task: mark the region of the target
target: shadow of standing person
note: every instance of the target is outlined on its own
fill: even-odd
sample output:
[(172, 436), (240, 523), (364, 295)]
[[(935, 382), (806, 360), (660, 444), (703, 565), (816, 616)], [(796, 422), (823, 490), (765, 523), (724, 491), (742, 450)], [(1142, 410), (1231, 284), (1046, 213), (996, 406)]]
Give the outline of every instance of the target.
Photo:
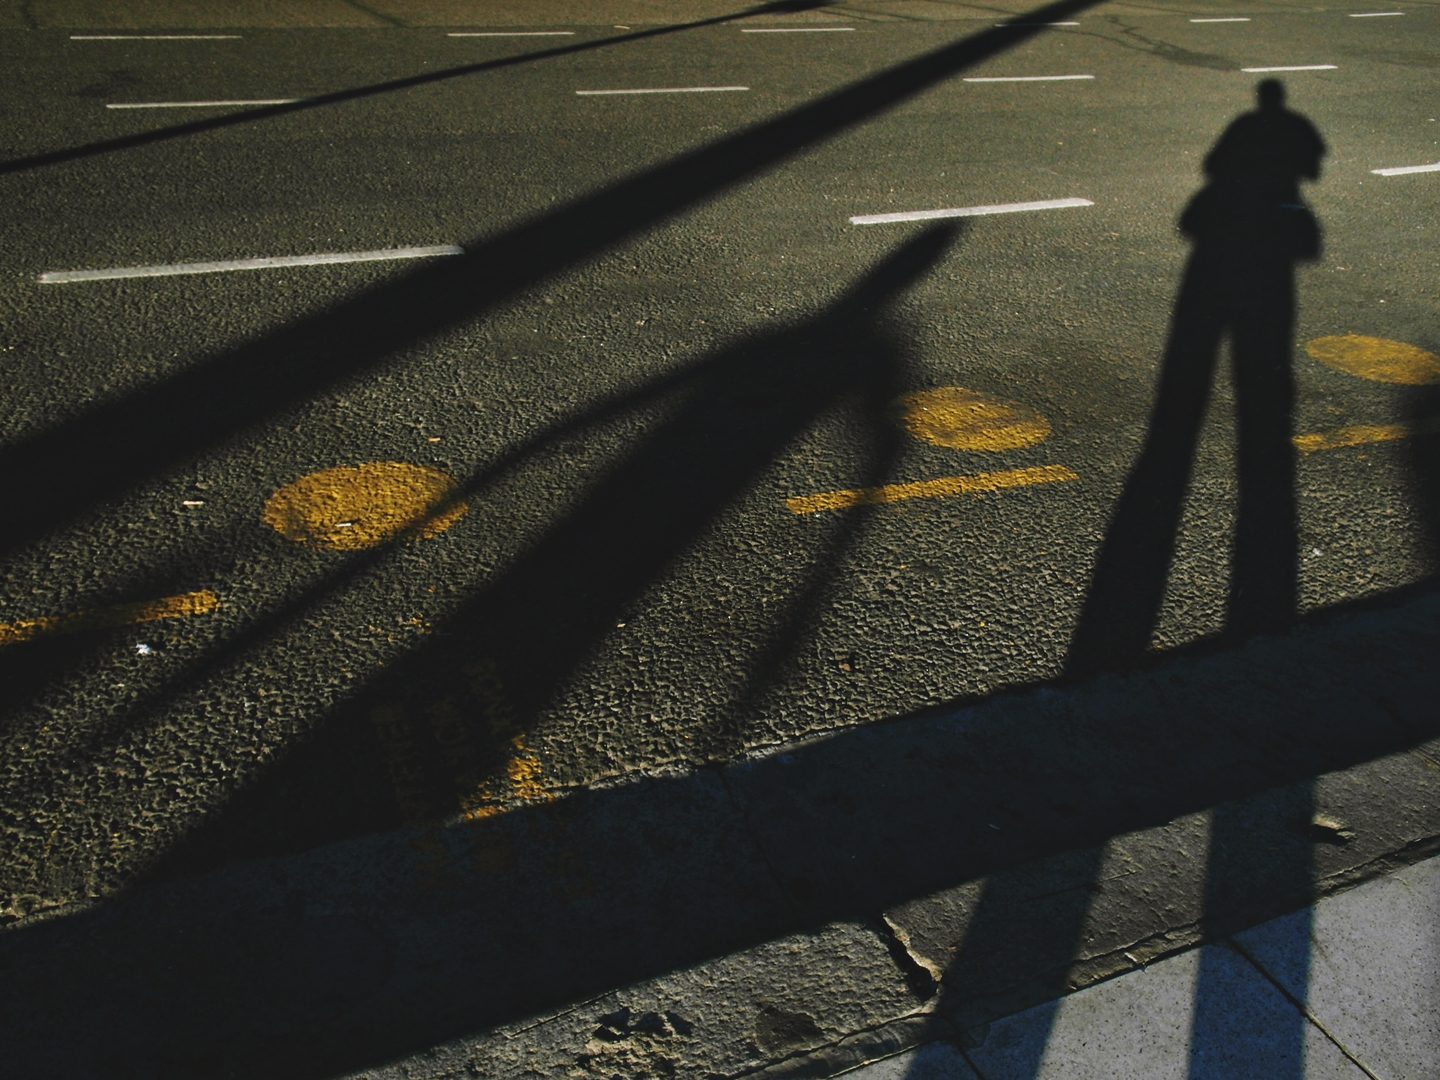
[(1237, 638), (1285, 629), (1294, 619), (1296, 602), (1296, 536), (1293, 450), (1290, 431), (1294, 394), (1291, 360), (1295, 305), (1294, 264), (1320, 254), (1320, 226), (1300, 198), (1299, 181), (1318, 179), (1325, 144), (1309, 120), (1285, 108), (1285, 90), (1278, 80), (1264, 80), (1257, 88), (1258, 108), (1233, 121), (1203, 163), (1209, 183), (1191, 200), (1178, 225), (1194, 245), (1177, 299), (1146, 444), (1116, 506), (1071, 645), (1066, 672), (1076, 674), (1133, 663), (1147, 649), (1158, 618), (1192, 464), (1222, 339), (1229, 336), (1237, 406), (1239, 499), (1226, 633)]

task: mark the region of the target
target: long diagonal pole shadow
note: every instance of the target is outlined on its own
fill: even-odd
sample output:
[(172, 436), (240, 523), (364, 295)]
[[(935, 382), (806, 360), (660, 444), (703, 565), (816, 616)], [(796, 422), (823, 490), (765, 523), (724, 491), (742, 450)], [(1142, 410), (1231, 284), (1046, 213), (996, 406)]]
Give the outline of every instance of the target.
[(13, 509), (0, 537), (0, 554), (31, 542), (174, 465), (221, 446), (298, 401), (371, 371), (398, 353), (661, 224), (887, 110), (973, 64), (1044, 32), (1043, 24), (1092, 6), (1097, 0), (1061, 0), (1027, 15), (867, 78), (775, 118), (682, 155), (467, 248), (467, 254), (422, 269), (206, 361), (188, 371), (0, 450), (0, 503)]

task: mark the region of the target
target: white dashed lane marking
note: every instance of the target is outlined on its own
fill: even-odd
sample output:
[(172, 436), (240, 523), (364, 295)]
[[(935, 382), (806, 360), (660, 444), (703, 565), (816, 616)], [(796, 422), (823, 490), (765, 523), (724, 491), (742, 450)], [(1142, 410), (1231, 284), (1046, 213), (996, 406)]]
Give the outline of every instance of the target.
[(1245, 22), (1253, 21), (1248, 17), (1218, 17), (1214, 18), (1192, 18), (1188, 21), (1192, 23), (1222, 23)]
[(856, 28), (848, 27), (819, 27), (797, 28), (742, 28), (741, 33), (812, 33), (835, 32), (850, 32)]
[(217, 100), (180, 102), (118, 103), (107, 103), (105, 108), (120, 110), (173, 108), (230, 107), (263, 106), (299, 103), (310, 99), (298, 98), (288, 98), (286, 99)]
[(749, 91), (749, 86), (718, 86), (712, 87), (658, 88), (626, 89), (584, 90), (576, 90), (575, 95), (586, 96), (649, 94), (699, 93), (743, 91)]
[(1380, 17), (1386, 17), (1403, 16), (1404, 12), (1373, 12), (1369, 13), (1350, 13), (1348, 17), (1357, 18)]
[(1390, 176), (1432, 172), (1440, 172), (1440, 163), (1423, 165), (1374, 169), (1370, 171), (1375, 175)]
[(1301, 65), (1279, 66), (1249, 67), (1240, 69), (1244, 72), (1249, 73), (1284, 72), (1330, 70), (1338, 70), (1338, 66), (1331, 64), (1323, 64), (1319, 65)]
[(962, 80), (968, 83), (1035, 82), (1087, 80), (1093, 80), (1096, 76), (1087, 74), (1078, 75), (1024, 76), (1000, 77), (967, 77)]
[(326, 253), (298, 256), (266, 257), (235, 260), (42, 273), (38, 279), (40, 283), (67, 283), (98, 280), (202, 274), (284, 267), (410, 259), (464, 254), (463, 249), (456, 245), (433, 246), (340, 253)]
[(236, 40), (241, 39), (243, 35), (225, 34), (206, 35), (202, 34), (176, 34), (174, 35), (70, 35), (69, 39), (76, 41), (156, 40)]
[(919, 211), (856, 216), (849, 219), (851, 224), (864, 225), (958, 217), (980, 216), (1095, 205), (1091, 200), (1079, 198), (1065, 198), (1063, 199)]
[(512, 32), (448, 32), (446, 37), (519, 37), (542, 36), (574, 36), (574, 31), (516, 31)]

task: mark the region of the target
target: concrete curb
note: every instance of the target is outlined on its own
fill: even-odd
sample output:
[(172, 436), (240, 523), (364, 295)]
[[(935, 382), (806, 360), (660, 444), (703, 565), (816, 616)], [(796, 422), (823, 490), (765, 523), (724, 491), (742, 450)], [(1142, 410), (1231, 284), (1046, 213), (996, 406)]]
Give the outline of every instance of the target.
[(382, 834), (155, 887), (100, 907), (19, 924), (0, 935), (0, 955), (14, 998), (28, 1006), (0, 1020), (10, 1059), (32, 1075), (406, 1076), (511, 1075), (827, 1076), (955, 1030), (978, 1039), (988, 1021), (1314, 899), (1315, 895), (1431, 852), (1440, 833), (1440, 744), (1440, 596), (1424, 595), (1389, 611), (1349, 614), (1223, 654), (1179, 658), (1144, 672), (1001, 696), (973, 707), (849, 731), (723, 769), (587, 792), (478, 822)]

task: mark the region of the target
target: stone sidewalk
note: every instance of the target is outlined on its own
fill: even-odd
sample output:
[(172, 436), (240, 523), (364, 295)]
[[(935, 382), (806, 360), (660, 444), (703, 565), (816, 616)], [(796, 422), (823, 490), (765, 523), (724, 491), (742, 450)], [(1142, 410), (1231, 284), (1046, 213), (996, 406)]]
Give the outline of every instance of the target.
[(1219, 941), (1172, 957), (949, 1040), (940, 1040), (846, 1072), (851, 1080), (1223, 1080), (1263, 1077), (1273, 1080), (1428, 1080), (1440, 1076), (1440, 858), (1432, 858)]

